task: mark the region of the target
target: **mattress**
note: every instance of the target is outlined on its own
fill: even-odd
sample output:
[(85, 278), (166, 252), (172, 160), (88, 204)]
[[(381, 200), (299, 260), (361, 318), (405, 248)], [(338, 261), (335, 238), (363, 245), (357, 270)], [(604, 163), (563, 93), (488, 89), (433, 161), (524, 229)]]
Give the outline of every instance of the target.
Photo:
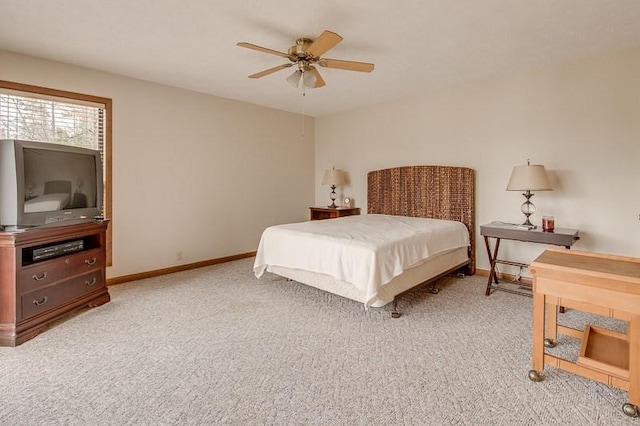
[(261, 238), (254, 265), (254, 274), (259, 278), (268, 270), (279, 267), (325, 275), (353, 287), (360, 296), (355, 300), (360, 300), (368, 307), (385, 299), (378, 296), (381, 288), (406, 271), (420, 265), (430, 258), (460, 248), (466, 249), (469, 244), (469, 232), (464, 224), (454, 221), (387, 215), (364, 215), (273, 226), (266, 229)]

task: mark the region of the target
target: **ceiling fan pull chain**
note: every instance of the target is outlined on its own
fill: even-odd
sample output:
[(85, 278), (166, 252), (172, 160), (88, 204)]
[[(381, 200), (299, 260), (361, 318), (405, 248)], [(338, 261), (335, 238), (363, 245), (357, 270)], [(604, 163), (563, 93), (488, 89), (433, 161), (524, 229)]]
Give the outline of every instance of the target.
[(306, 89), (303, 84), (302, 91), (303, 91), (302, 110), (301, 116), (302, 122), (302, 136), (304, 139), (305, 135), (305, 105)]

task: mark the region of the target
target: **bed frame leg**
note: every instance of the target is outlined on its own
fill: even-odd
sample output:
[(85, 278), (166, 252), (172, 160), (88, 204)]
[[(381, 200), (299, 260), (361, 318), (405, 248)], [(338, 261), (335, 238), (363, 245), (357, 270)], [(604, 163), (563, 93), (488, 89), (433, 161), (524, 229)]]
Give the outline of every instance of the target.
[(395, 297), (394, 300), (392, 302), (392, 308), (391, 317), (394, 318), (398, 318), (400, 317), (400, 313), (397, 308), (397, 300)]
[[(425, 282), (422, 285), (418, 286), (422, 288), (428, 283), (429, 287), (428, 291), (433, 294), (438, 294), (440, 290), (436, 286), (439, 278), (443, 276), (448, 275), (455, 271), (455, 276), (460, 279), (465, 277), (466, 275), (461, 268), (456, 269), (456, 267), (439, 276), (429, 282)], [(399, 295), (396, 295), (392, 302), (391, 318), (399, 318), (401, 315), (397, 308), (397, 300)]]

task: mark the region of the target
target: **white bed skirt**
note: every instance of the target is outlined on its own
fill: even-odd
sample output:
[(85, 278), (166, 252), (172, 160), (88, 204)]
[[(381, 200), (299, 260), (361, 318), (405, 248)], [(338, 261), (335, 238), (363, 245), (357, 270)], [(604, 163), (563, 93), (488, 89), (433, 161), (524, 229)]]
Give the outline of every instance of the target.
[[(431, 257), (423, 263), (413, 268), (407, 270), (401, 275), (396, 277), (379, 289), (377, 299), (371, 306), (380, 307), (392, 301), (397, 295), (429, 280), (468, 261), (468, 247), (461, 247)], [(269, 265), (267, 271), (281, 276), (355, 301), (365, 303), (365, 298), (353, 284), (334, 278), (328, 275), (284, 267)]]

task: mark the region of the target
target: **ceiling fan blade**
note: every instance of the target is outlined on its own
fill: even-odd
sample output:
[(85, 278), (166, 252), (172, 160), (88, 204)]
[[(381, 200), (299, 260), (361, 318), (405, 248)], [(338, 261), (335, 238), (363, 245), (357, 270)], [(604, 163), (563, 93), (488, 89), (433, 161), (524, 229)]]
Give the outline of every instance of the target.
[(347, 70), (363, 72), (371, 72), (374, 68), (374, 64), (361, 62), (340, 60), (323, 58), (318, 61), (318, 65), (328, 68), (340, 69)]
[(314, 86), (312, 87), (317, 88), (319, 88), (325, 86), (326, 84), (319, 72), (315, 67), (311, 66), (308, 71), (315, 75), (316, 82)]
[(289, 59), (289, 55), (288, 54), (271, 49), (263, 47), (253, 44), (245, 42), (240, 42), (236, 44), (239, 46), (265, 53), (267, 53), (283, 57)]
[(339, 43), (344, 39), (336, 33), (326, 30), (312, 43), (307, 50), (307, 53), (319, 57)]
[(294, 64), (292, 63), (287, 63), (260, 72), (247, 76), (250, 78), (259, 78), (273, 73), (292, 66)]

